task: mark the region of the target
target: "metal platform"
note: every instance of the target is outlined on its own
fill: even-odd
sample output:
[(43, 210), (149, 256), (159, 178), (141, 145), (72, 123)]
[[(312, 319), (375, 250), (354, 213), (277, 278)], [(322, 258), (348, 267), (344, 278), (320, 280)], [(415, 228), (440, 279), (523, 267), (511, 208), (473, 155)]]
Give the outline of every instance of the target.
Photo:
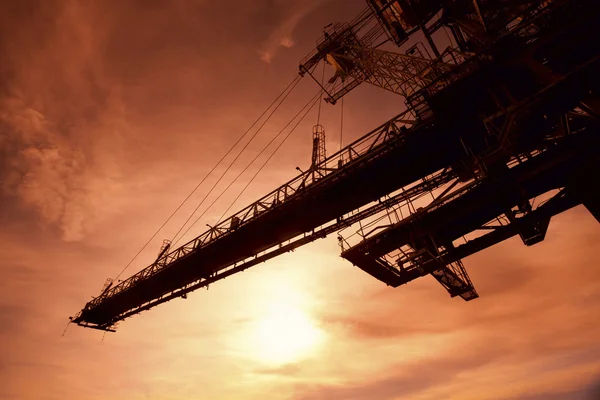
[[(573, 188), (574, 177), (583, 174), (596, 174), (600, 169), (600, 155), (597, 150), (600, 145), (600, 129), (596, 131), (565, 138), (547, 150), (527, 161), (485, 177), (439, 199), (399, 222), (374, 232), (358, 244), (344, 251), (341, 256), (374, 277), (390, 286), (396, 287), (430, 273), (438, 280), (444, 276), (451, 276), (455, 284), (449, 287), (442, 281), (452, 295), (467, 293), (466, 301), (472, 299), (472, 286), (462, 266), (453, 265), (467, 256), (515, 235), (520, 235), (525, 245), (531, 245), (543, 240), (551, 217), (582, 202)], [(554, 189), (563, 189), (552, 200), (534, 210), (528, 209), (529, 200)], [(456, 247), (453, 242), (479, 229), (491, 232)], [(520, 219), (514, 210), (522, 208)], [(507, 223), (502, 225), (501, 218)]]

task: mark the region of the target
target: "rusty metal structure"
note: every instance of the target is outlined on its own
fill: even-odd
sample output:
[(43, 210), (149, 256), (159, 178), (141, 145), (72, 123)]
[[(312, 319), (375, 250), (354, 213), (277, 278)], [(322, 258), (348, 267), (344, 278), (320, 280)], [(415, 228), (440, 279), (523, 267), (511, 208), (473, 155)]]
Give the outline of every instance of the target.
[[(365, 82), (404, 97), (406, 107), (398, 115), (332, 155), (325, 157), (323, 127), (314, 127), (312, 164), (306, 171), (175, 250), (167, 243), (154, 263), (120, 283), (110, 283), (71, 320), (82, 326), (112, 331), (117, 322), (328, 235), (337, 232), (343, 258), (385, 284), (396, 287), (430, 274), (452, 295), (468, 301), (479, 297), (461, 259), (516, 235), (529, 247), (543, 240), (553, 216), (582, 203), (600, 222), (600, 194), (592, 180), (600, 171), (600, 77), (600, 3), (596, 0), (367, 0), (367, 8), (351, 22), (331, 24), (299, 67), (300, 75), (312, 77), (332, 104)], [(313, 76), (314, 67), (323, 61), (333, 66), (334, 72), (327, 86)]]

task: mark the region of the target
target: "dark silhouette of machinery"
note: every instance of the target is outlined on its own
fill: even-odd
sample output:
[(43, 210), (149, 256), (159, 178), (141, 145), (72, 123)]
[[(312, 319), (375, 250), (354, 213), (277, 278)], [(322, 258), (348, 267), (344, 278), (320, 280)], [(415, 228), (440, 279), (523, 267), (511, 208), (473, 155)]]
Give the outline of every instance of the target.
[[(314, 50), (300, 63), (300, 74), (312, 76), (315, 66), (324, 60), (335, 68), (328, 85), (322, 85), (327, 102), (334, 103), (364, 82), (404, 96), (406, 110), (331, 156), (325, 157), (323, 127), (314, 127), (312, 165), (300, 175), (175, 250), (166, 244), (155, 263), (116, 285), (111, 282), (72, 319), (79, 325), (111, 331), (118, 321), (226, 277), (335, 232), (361, 222), (357, 234), (339, 237), (343, 258), (389, 286), (397, 287), (424, 275), (432, 275), (452, 295), (468, 300), (479, 297), (462, 263), (463, 258), (518, 234), (527, 247), (544, 240), (551, 217), (581, 203), (600, 221), (600, 195), (593, 180), (600, 171), (599, 144), (600, 3), (596, 0), (367, 0), (368, 8), (350, 23), (328, 25)], [(538, 195), (546, 199), (535, 203)]]

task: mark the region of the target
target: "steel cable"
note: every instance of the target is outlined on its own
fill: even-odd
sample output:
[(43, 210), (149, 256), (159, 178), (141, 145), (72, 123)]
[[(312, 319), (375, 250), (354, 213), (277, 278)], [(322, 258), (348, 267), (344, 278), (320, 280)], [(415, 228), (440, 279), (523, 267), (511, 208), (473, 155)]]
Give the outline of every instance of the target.
[(202, 179), (190, 193), (185, 198), (142, 247), (117, 275), (113, 280), (117, 280), (145, 249), (158, 234), (205, 181), (216, 169), (251, 130), (275, 104), (281, 97), (285, 95), (284, 99), (279, 104), (267, 118), (267, 120), (271, 117), (273, 113), (281, 104), (298, 83), (301, 78), (297, 74), (294, 79), (287, 86), (252, 124), (237, 140), (214, 166)]
[(197, 218), (188, 228), (174, 243), (178, 243), (189, 231), (223, 195), (241, 176), (268, 148), (276, 139), (282, 135), (285, 130), (292, 124), (294, 120), (304, 112), (302, 116), (285, 137), (282, 142), (278, 145), (274, 151), (267, 159), (236, 198), (221, 216), (217, 222), (217, 224), (222, 220), (224, 216), (243, 193), (275, 153), (287, 139), (309, 112), (317, 103), (321, 96), (321, 90), (315, 95), (309, 101), (273, 138), (254, 158), (229, 184)]
[(288, 134), (284, 137), (283, 141), (279, 144), (271, 154), (265, 161), (238, 195), (223, 213), (219, 219), (220, 222), (225, 214), (231, 209), (234, 204), (241, 196), (258, 175), (262, 171), (266, 165), (274, 155), (285, 142), (308, 113), (318, 102), (314, 101), (309, 109), (305, 113)]
[[(258, 134), (273, 114), (281, 105), (286, 99), (298, 83), (300, 79), (298, 76), (296, 81), (290, 90), (282, 99), (256, 131), (231, 162), (203, 198), (172, 238), (171, 242), (177, 243), (189, 230), (196, 222), (193, 223), (180, 238), (176, 240), (177, 237), (198, 210), (204, 203), (209, 196), (231, 168), (241, 155), (247, 148), (252, 141)], [(207, 208), (196, 221), (205, 214), (208, 209)]]

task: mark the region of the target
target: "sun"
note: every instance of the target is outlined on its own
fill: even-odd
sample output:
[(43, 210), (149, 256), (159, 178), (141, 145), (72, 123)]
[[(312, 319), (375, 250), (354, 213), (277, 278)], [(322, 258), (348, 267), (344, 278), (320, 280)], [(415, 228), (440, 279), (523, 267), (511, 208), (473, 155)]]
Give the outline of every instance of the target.
[(265, 367), (277, 367), (295, 363), (315, 355), (322, 349), (328, 339), (315, 316), (322, 303), (307, 289), (311, 284), (302, 273), (294, 273), (292, 267), (262, 275), (257, 281), (258, 290), (256, 287), (244, 296), (246, 300), (238, 310), (243, 324), (230, 331), (228, 345), (231, 352), (237, 357), (255, 362)]
[(254, 322), (252, 346), (254, 346), (253, 353), (263, 362), (271, 364), (284, 364), (296, 361), (309, 355), (323, 339), (323, 333), (314, 323), (310, 317), (303, 309), (296, 305), (283, 303), (270, 305), (264, 315)]

